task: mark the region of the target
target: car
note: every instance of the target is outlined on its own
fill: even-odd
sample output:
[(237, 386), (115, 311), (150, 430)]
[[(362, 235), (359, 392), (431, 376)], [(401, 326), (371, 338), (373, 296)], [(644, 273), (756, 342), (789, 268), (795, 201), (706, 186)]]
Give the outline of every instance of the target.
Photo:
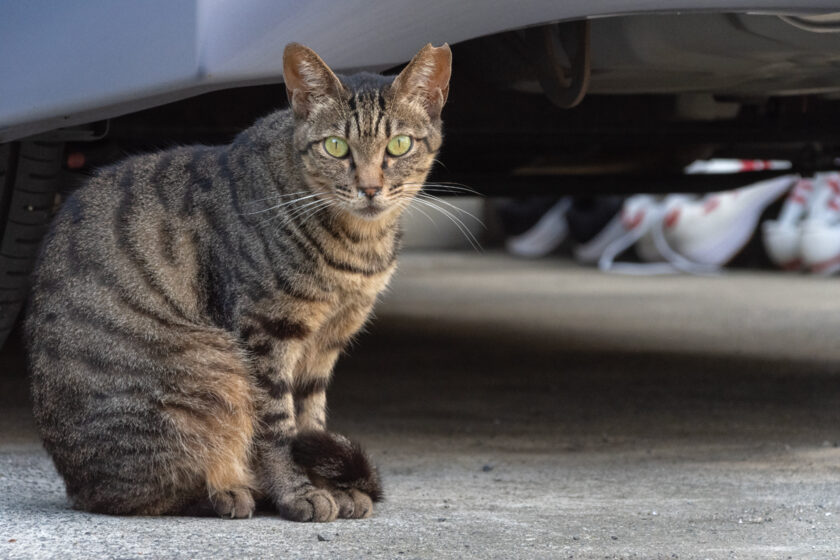
[[(445, 114), (447, 138), (435, 179), (465, 185), (489, 195), (694, 191), (709, 190), (708, 178), (682, 173), (686, 165), (699, 158), (718, 156), (787, 159), (802, 174), (836, 167), (840, 143), (840, 15), (836, 2), (825, 0), (755, 0), (697, 1), (591, 0), (504, 2), (430, 0), (426, 2), (215, 0), (151, 0), (141, 3), (90, 0), (84, 3), (8, 2), (0, 8), (2, 91), (0, 95), (0, 345), (13, 327), (27, 295), (28, 277), (55, 207), (87, 171), (131, 153), (178, 143), (224, 142), (259, 116), (286, 103), (282, 80), (282, 49), (290, 40), (308, 44), (338, 71), (394, 71), (425, 43), (451, 43), (455, 61), (450, 97)], [(716, 176), (715, 189), (743, 183), (743, 176)], [(774, 172), (755, 172), (756, 180)]]

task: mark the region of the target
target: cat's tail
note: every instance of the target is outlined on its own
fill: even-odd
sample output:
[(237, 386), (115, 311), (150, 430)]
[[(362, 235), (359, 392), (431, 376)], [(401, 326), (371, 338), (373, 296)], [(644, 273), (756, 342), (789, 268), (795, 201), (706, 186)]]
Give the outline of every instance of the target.
[(340, 489), (354, 488), (367, 494), (374, 503), (383, 500), (383, 491), (377, 470), (359, 444), (339, 434), (325, 431), (307, 431), (297, 435), (291, 446), (292, 457), (295, 463), (306, 469), (310, 477), (314, 474)]

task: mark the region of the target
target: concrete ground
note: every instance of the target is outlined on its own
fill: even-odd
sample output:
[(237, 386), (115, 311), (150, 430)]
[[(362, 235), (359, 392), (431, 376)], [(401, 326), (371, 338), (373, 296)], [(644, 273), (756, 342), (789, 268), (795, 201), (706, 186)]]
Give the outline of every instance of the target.
[(388, 497), (372, 519), (313, 525), (289, 523), (268, 512), (244, 521), (190, 518), (117, 518), (71, 511), (65, 501), (62, 484), (34, 435), (21, 384), (12, 382), (21, 368), (14, 352), (7, 350), (0, 360), (5, 385), (0, 397), (0, 558), (795, 558), (838, 558), (840, 549), (840, 281), (767, 273), (739, 273), (717, 278), (677, 277), (635, 278), (604, 275), (553, 260), (521, 262), (498, 255), (454, 254), (405, 254), (400, 272), (371, 327), (339, 365), (330, 395), (332, 426), (365, 442), (381, 469)]

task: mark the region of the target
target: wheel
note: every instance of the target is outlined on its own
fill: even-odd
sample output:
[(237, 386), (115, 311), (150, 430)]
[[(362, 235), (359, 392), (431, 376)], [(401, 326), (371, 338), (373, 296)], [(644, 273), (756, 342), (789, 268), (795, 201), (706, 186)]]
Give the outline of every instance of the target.
[(60, 182), (64, 143), (39, 140), (0, 144), (0, 348), (4, 343), (20, 313), (28, 293), (30, 274), (36, 260), (41, 241), (47, 230), (54, 210), (56, 193)]

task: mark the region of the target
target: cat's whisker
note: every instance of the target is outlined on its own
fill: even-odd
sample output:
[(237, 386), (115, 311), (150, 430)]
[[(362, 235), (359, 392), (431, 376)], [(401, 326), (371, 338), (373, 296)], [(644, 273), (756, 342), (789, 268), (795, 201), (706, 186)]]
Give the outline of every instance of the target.
[(443, 208), (437, 206), (431, 201), (426, 201), (439, 210), (443, 214), (458, 224), (464, 233), (468, 238), (473, 240), (477, 249), (481, 249), (480, 244), (475, 236), (464, 222), (454, 214), (447, 210)]
[(328, 199), (324, 200), (320, 200), (313, 203), (311, 202), (305, 205), (288, 215), (288, 220), (296, 220), (300, 222), (303, 222), (317, 212), (331, 205), (332, 201)]
[(298, 218), (299, 221), (304, 222), (321, 211), (332, 205), (330, 200), (324, 202), (324, 204), (316, 206), (308, 211), (307, 213), (302, 216)]
[(448, 186), (432, 186), (424, 185), (420, 192), (423, 192), (435, 195), (467, 196), (475, 196), (483, 198), (486, 196), (476, 191), (464, 188)]
[(436, 185), (442, 185), (457, 186), (467, 188), (472, 188), (467, 185), (462, 183), (450, 181), (430, 181), (426, 180), (423, 184)]
[[(293, 212), (275, 217), (275, 218), (279, 217), (283, 218), (281, 223), (293, 223), (299, 221), (300, 217), (309, 211), (313, 207), (317, 205), (313, 204), (308, 206), (297, 209)], [(318, 204), (321, 204), (320, 201)]]
[(473, 195), (474, 196), (485, 197), (484, 194), (470, 187), (458, 185), (439, 184), (429, 183), (425, 183), (423, 186), (425, 190), (430, 190), (438, 192), (442, 192)]
[(245, 213), (241, 215), (246, 216), (268, 212), (273, 210), (315, 197), (319, 196), (319, 193), (317, 193), (304, 196), (300, 197), (296, 199), (289, 201), (285, 201), (279, 204), (277, 204), (268, 208)]
[(484, 197), (484, 194), (466, 185), (458, 183), (449, 183), (427, 182), (420, 183), (418, 182), (410, 182), (406, 183), (402, 183), (403, 186), (419, 186), (426, 190), (432, 190), (444, 192), (460, 193), (471, 194), (477, 196)]
[[(290, 214), (282, 211), (278, 211), (277, 213), (259, 222), (258, 223), (259, 227), (279, 219), (281, 222), (285, 223), (289, 221)], [(297, 211), (297, 209), (294, 210)]]
[(415, 201), (428, 207), (436, 210), (452, 221), (473, 248), (478, 251), (482, 251), (483, 249), (477, 239), (462, 220), (444, 208), (438, 206), (432, 202), (432, 201), (420, 198), (415, 198)]
[(436, 210), (450, 220), (475, 250), (479, 251), (483, 250), (479, 242), (464, 224), (453, 215), (444, 209), (425, 201), (417, 201)]
[(309, 196), (303, 197), (297, 199), (273, 206), (270, 208), (263, 210), (251, 213), (252, 214), (262, 213), (286, 207), (300, 202), (309, 199), (315, 198), (319, 195), (313, 195)]
[(426, 183), (432, 185), (451, 186), (464, 187), (462, 188), (473, 189), (468, 185), (458, 182), (446, 181), (426, 181)]
[(448, 202), (437, 197), (423, 193), (417, 193), (415, 196), (422, 198), (425, 200), (432, 200), (438, 203), (443, 204), (452, 209), (459, 212), (464, 215), (468, 216), (474, 220), (486, 230), (487, 228), (483, 221), (473, 214), (466, 210)]
[(309, 193), (310, 191), (298, 191), (293, 193), (275, 193), (269, 196), (258, 199), (251, 200), (243, 202), (242, 203), (243, 206), (256, 204), (270, 200), (274, 200), (280, 198), (285, 198)]
[(276, 219), (281, 218), (286, 218), (285, 222), (292, 219), (298, 214), (303, 212), (314, 205), (324, 202), (321, 198), (314, 201), (310, 200), (310, 201), (298, 207), (293, 208), (289, 211), (285, 212), (281, 210), (277, 212), (277, 214), (262, 221), (259, 225), (263, 225)]
[(428, 219), (433, 225), (437, 230), (441, 230), (439, 224), (426, 212), (421, 208), (416, 205), (406, 204), (400, 206), (401, 210), (404, 210), (409, 212), (418, 211)]

